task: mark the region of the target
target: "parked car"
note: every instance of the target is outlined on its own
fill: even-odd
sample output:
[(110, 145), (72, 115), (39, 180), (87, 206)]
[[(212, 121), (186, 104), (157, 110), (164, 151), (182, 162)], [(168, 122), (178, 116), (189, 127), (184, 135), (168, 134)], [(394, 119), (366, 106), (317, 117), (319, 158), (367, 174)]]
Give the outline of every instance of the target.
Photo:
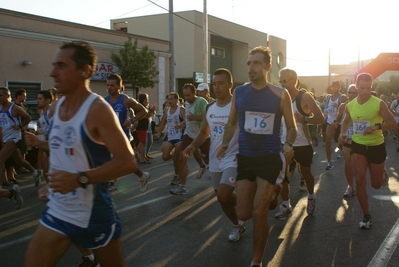
[[(31, 118), (31, 120), (28, 125), (27, 131), (37, 134), (37, 125), (39, 117), (39, 115), (37, 111), (38, 109), (36, 100), (27, 100), (29, 101), (25, 101), (25, 103), (28, 108), (28, 112)], [(36, 165), (37, 161), (38, 148), (34, 147), (28, 147), (28, 151), (26, 156), (26, 160), (32, 165)]]
[(27, 100), (29, 101), (25, 101), (25, 103), (28, 108), (28, 112), (31, 118), (31, 121), (29, 122), (27, 130), (36, 134), (37, 132), (37, 124), (39, 117), (39, 115), (37, 111), (38, 109), (36, 100)]

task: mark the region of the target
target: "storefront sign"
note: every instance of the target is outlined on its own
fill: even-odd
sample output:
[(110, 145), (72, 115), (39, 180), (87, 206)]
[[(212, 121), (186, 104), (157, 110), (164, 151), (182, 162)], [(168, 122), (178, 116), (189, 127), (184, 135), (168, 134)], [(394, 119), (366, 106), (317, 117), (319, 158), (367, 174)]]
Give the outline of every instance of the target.
[[(204, 82), (203, 75), (203, 73), (195, 72), (194, 71), (193, 78), (195, 83), (200, 83)], [(209, 73), (207, 77), (207, 82), (210, 83), (211, 81), (211, 77)]]
[(97, 62), (96, 71), (92, 77), (91, 80), (94, 81), (106, 81), (108, 76), (111, 74), (115, 73), (118, 74), (119, 70), (119, 68), (115, 65), (111, 63), (107, 62)]

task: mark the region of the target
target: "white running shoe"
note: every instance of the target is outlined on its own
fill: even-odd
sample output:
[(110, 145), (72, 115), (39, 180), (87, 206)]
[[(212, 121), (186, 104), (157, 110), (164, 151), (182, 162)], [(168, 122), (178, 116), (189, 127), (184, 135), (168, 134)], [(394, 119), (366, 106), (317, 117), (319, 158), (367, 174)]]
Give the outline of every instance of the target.
[(187, 194), (187, 190), (186, 190), (185, 186), (179, 184), (178, 186), (172, 189), (170, 189), (170, 193), (174, 195), (183, 195)]
[(201, 179), (207, 168), (206, 166), (202, 166), (204, 167), (200, 167), (196, 176), (196, 179)]
[(280, 210), (279, 212), (275, 214), (275, 218), (282, 221), (287, 219), (288, 217), (292, 215), (292, 207), (290, 206), (291, 207), (286, 207), (286, 206), (282, 204), (281, 206), (280, 204)]
[(302, 178), (301, 177), (299, 188), (300, 191), (307, 191), (307, 188), (305, 180)]
[(332, 161), (331, 161), (329, 162), (328, 162), (326, 166), (326, 170), (330, 170), (334, 167)]
[(307, 208), (307, 212), (309, 215), (313, 214), (316, 206), (316, 197), (314, 197), (311, 199), (308, 198)]
[(231, 242), (235, 242), (239, 240), (241, 236), (245, 231), (245, 226), (241, 225), (233, 225), (233, 229), (230, 234), (229, 233), (228, 240)]
[(350, 198), (356, 195), (356, 193), (354, 189), (352, 187), (348, 186), (347, 190), (345, 191), (344, 196), (346, 198)]

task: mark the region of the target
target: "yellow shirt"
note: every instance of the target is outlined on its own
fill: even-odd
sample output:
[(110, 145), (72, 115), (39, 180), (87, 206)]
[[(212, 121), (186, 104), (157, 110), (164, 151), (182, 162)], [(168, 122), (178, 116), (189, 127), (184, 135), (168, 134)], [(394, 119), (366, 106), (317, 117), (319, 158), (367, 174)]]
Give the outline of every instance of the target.
[(357, 98), (354, 99), (348, 103), (347, 107), (351, 118), (353, 122), (353, 133), (352, 140), (357, 143), (362, 145), (371, 146), (376, 146), (384, 143), (384, 138), (382, 130), (378, 130), (374, 131), (370, 134), (364, 136), (364, 131), (366, 127), (373, 126), (377, 123), (382, 123), (383, 119), (380, 113), (380, 104), (381, 100), (377, 97), (371, 96), (369, 100), (362, 104), (359, 104)]

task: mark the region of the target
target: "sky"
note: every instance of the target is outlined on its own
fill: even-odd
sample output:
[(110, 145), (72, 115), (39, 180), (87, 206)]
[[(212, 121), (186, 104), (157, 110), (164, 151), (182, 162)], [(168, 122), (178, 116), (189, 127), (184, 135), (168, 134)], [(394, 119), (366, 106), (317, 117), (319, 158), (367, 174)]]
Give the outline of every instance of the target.
[[(344, 64), (375, 58), (381, 52), (399, 52), (399, 41), (397, 13), (399, 2), (395, 0), (337, 0), (333, 1), (311, 0), (207, 0), (207, 10), (208, 14), (287, 40), (287, 67), (296, 70), (299, 76), (311, 76), (328, 75), (329, 53), (331, 64)], [(56, 0), (20, 0), (16, 1), (0, 0), (0, 8), (6, 9), (109, 29), (111, 19), (148, 15), (168, 12), (169, 0), (121, 0), (115, 1), (95, 0), (70, 0), (66, 1)], [(174, 12), (189, 10), (203, 11), (204, 4), (202, 0), (174, 0)], [(219, 35), (224, 36), (221, 31)]]

